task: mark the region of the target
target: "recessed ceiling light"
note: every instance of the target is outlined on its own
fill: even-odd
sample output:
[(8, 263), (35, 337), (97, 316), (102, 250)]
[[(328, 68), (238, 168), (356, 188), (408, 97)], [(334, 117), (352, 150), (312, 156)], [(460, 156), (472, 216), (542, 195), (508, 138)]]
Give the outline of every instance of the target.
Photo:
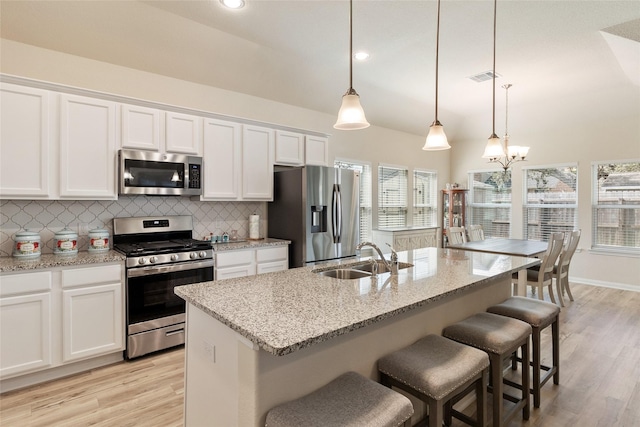
[(356, 52), (354, 55), (354, 57), (356, 60), (363, 61), (369, 58), (370, 56), (367, 52), (361, 51), (360, 52)]
[(245, 4), (244, 0), (220, 0), (221, 3), (225, 6), (231, 9), (239, 9), (243, 8)]

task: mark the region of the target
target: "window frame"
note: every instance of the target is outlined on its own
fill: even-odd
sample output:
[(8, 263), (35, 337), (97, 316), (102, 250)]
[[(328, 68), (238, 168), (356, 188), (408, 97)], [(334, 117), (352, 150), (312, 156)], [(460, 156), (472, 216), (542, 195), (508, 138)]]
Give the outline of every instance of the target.
[[(439, 206), (438, 199), (439, 195), (438, 184), (438, 174), (437, 170), (418, 168), (411, 169), (412, 183), (412, 211), (410, 215), (411, 225), (415, 227), (438, 227), (439, 210)], [(417, 201), (417, 193), (416, 173), (420, 173), (429, 174), (433, 176), (429, 184), (429, 190), (432, 194), (429, 196), (429, 200), (426, 204), (418, 206)], [(424, 208), (431, 209), (431, 221), (427, 221), (427, 224), (416, 224), (416, 217), (418, 209), (426, 209)], [(428, 213), (423, 215), (429, 215)]]
[[(395, 229), (400, 228), (405, 228), (409, 226), (410, 211), (409, 194), (409, 168), (405, 166), (383, 163), (379, 163), (377, 171), (377, 183), (378, 187), (377, 196), (377, 228), (383, 230)], [(404, 187), (398, 186), (398, 191), (404, 191), (404, 206), (402, 203), (397, 203), (397, 206), (391, 204), (388, 206), (382, 204), (383, 197), (382, 196), (383, 190), (381, 169), (383, 168), (396, 170), (405, 172), (405, 178)], [(384, 225), (381, 224), (382, 209), (388, 208), (386, 209), (395, 208), (399, 210), (399, 214), (404, 213), (404, 220), (402, 224), (401, 221), (397, 221), (394, 225), (389, 225), (390, 221), (385, 221)], [(402, 202), (402, 194), (398, 198), (400, 202)]]
[(488, 169), (482, 169), (480, 170), (472, 170), (468, 172), (468, 183), (469, 193), (467, 199), (467, 212), (466, 216), (467, 220), (467, 226), (479, 222), (471, 220), (474, 218), (474, 209), (508, 209), (508, 224), (506, 236), (495, 231), (496, 226), (486, 227), (482, 223), (485, 238), (511, 238), (513, 234), (513, 170), (509, 169), (510, 179), (508, 203), (485, 203), (475, 202), (474, 174), (485, 174), (504, 173), (504, 170)]
[[(551, 230), (547, 232), (542, 231), (540, 239), (536, 239), (529, 235), (528, 212), (529, 208), (573, 209), (574, 213), (573, 218), (573, 223), (570, 230), (564, 230), (569, 231), (577, 229), (579, 221), (579, 166), (578, 162), (570, 162), (572, 163), (552, 164), (531, 166), (523, 167), (522, 171), (523, 175), (523, 195), (522, 199), (523, 207), (522, 217), (523, 221), (523, 239), (548, 241), (548, 237), (551, 233), (559, 230)], [(529, 203), (528, 172), (534, 170), (557, 169), (563, 168), (575, 168), (576, 175), (574, 192), (575, 196), (575, 202), (571, 204), (557, 203)], [(557, 227), (563, 227), (568, 228), (567, 226), (557, 225)]]
[(595, 161), (591, 163), (591, 226), (592, 235), (590, 251), (611, 255), (640, 257), (640, 246), (607, 245), (599, 242), (598, 239), (599, 209), (616, 209), (621, 211), (628, 210), (637, 210), (634, 216), (640, 216), (640, 204), (635, 205), (633, 204), (626, 205), (620, 204), (600, 204), (600, 190), (599, 173), (598, 168), (602, 165), (640, 163), (640, 159), (625, 159), (621, 160)]

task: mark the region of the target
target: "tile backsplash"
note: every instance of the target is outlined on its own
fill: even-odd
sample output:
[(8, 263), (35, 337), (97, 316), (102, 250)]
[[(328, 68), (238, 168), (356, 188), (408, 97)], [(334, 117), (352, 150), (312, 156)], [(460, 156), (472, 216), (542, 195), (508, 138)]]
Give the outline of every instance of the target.
[[(181, 215), (192, 215), (194, 224), (194, 238), (200, 239), (210, 234), (219, 235), (226, 231), (237, 230), (239, 237), (248, 237), (248, 221), (251, 214), (260, 214), (260, 224), (261, 238), (266, 234), (266, 202), (204, 202), (183, 197), (120, 196), (117, 201), (51, 200), (0, 200), (0, 256), (11, 256), (14, 234), (20, 230), (39, 231), (43, 245), (42, 253), (53, 253), (53, 237), (56, 232), (66, 227), (79, 232), (79, 225), (87, 225), (89, 229), (106, 228), (112, 235), (112, 218), (119, 217)], [(79, 234), (79, 251), (88, 250), (88, 236)]]

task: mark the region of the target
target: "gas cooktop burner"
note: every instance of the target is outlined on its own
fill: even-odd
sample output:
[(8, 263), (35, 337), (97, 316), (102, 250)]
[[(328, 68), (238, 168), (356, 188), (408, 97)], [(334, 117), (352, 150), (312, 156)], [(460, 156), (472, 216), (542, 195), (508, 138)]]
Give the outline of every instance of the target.
[(114, 247), (128, 256), (135, 256), (157, 254), (206, 249), (210, 249), (211, 247), (210, 243), (193, 239), (177, 239), (173, 240), (118, 244)]

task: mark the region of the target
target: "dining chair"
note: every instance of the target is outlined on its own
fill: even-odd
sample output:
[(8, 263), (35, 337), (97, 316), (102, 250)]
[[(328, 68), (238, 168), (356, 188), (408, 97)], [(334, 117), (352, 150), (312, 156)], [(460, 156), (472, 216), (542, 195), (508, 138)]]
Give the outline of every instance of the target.
[(481, 225), (471, 225), (467, 228), (468, 234), (468, 240), (472, 242), (475, 241), (481, 241), (485, 239), (484, 233)]
[(467, 242), (466, 232), (464, 226), (460, 227), (450, 227), (447, 231), (447, 236), (449, 244), (459, 244)]
[[(541, 264), (535, 268), (531, 268), (527, 269), (527, 285), (533, 287), (537, 293), (540, 300), (544, 300), (543, 290), (546, 285), (549, 291), (551, 301), (557, 304), (552, 288), (554, 273), (553, 273), (555, 264), (562, 250), (564, 241), (564, 237), (563, 233), (559, 232), (551, 234), (548, 244), (547, 251), (544, 253)], [(518, 272), (512, 275), (513, 284), (516, 285), (518, 281)]]
[(574, 301), (569, 285), (568, 274), (571, 260), (576, 250), (581, 234), (581, 229), (572, 231), (568, 240), (564, 246), (559, 257), (558, 263), (554, 266), (553, 273), (556, 284), (556, 289), (559, 296), (559, 301), (561, 306), (564, 307), (564, 302), (563, 295), (566, 291), (571, 301)]

